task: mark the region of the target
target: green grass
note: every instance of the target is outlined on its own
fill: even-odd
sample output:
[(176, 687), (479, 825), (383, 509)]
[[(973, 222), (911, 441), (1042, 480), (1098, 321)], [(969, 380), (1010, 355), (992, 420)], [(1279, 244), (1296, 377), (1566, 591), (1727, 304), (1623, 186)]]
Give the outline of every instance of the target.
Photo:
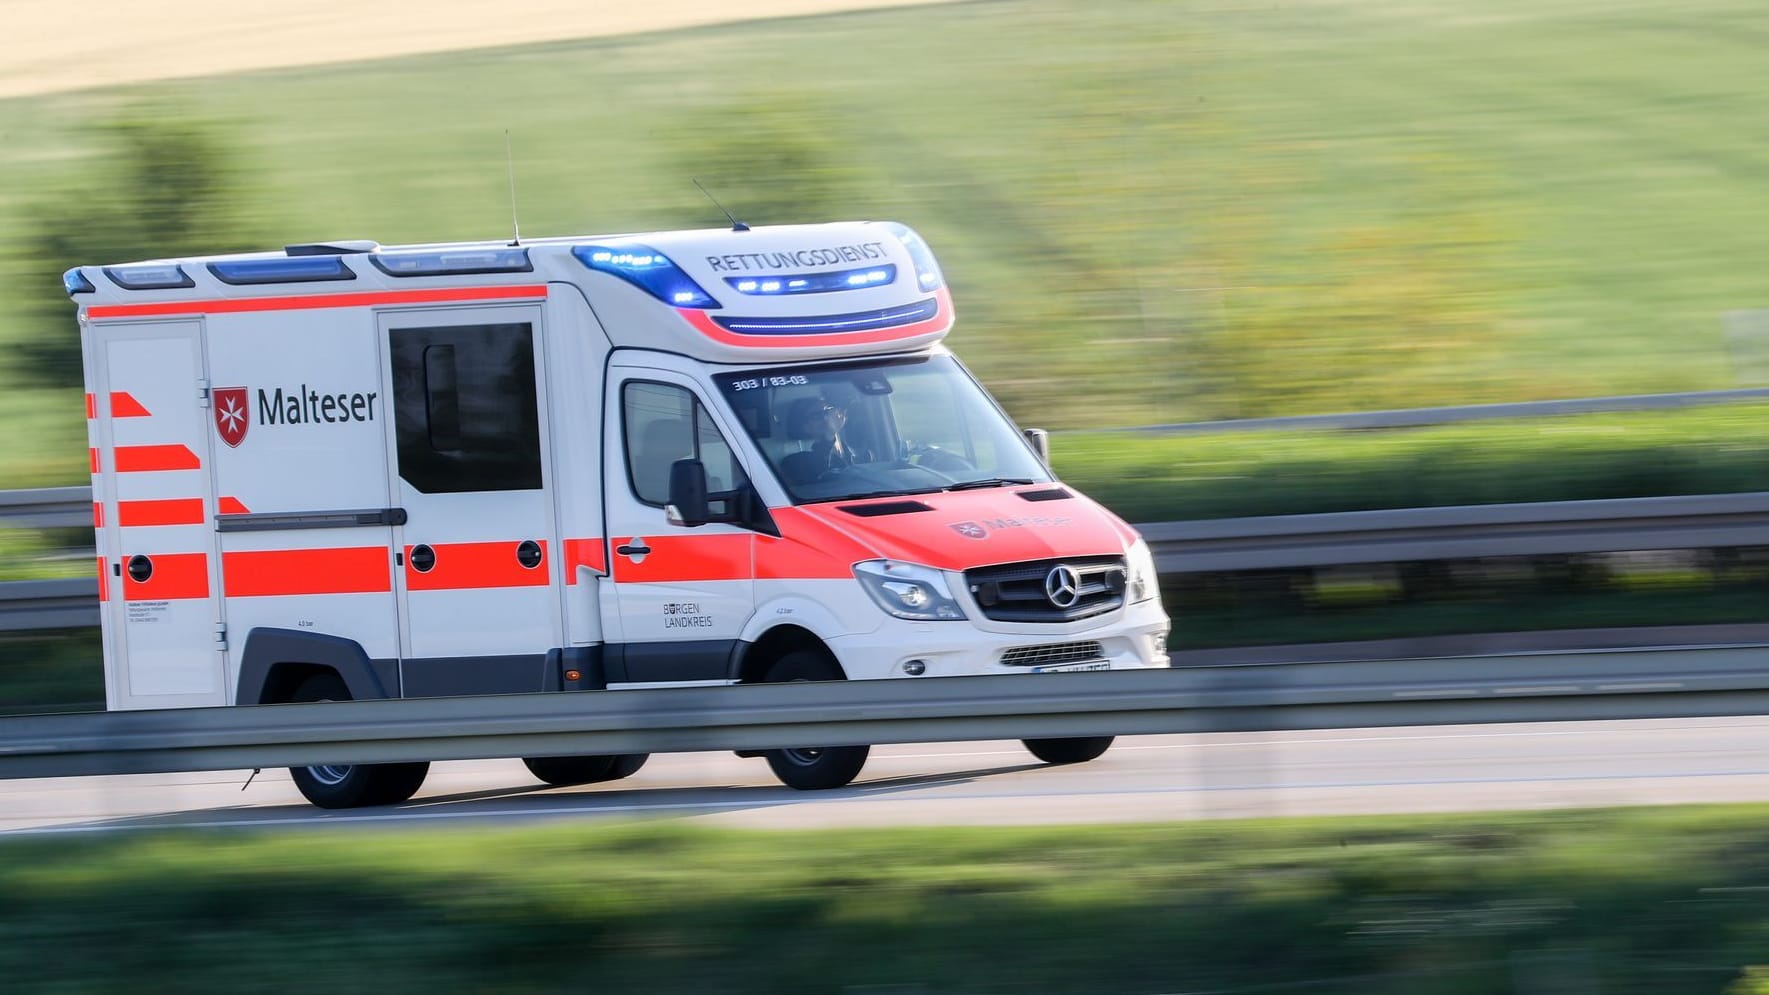
[[(1230, 416), (1726, 387), (1736, 379), (1721, 320), (1728, 311), (1769, 307), (1759, 270), (1769, 251), (1769, 200), (1759, 196), (1769, 133), (1746, 124), (1769, 116), (1769, 63), (1759, 52), (1769, 20), (1757, 0), (1697, 0), (1672, 6), (1552, 0), (1322, 0), (1305, 3), (1002, 0), (270, 72), (0, 102), (0, 240), (18, 261), (42, 250), (28, 223), (35, 202), (107, 195), (81, 162), (102, 148), (86, 127), (144, 99), (153, 112), (219, 121), (237, 145), (249, 195), (239, 213), (269, 243), (347, 236), (395, 241), (501, 237), (508, 221), (503, 131), (512, 133), (525, 230), (532, 234), (633, 230), (718, 221), (687, 180), (696, 175), (753, 222), (889, 215), (918, 225), (943, 255), (962, 317), (952, 342), (1021, 418), (1064, 429)], [(29, 390), (0, 400), (0, 417), (55, 407), (24, 434), (80, 449), (77, 401)], [(10, 432), (0, 456), (12, 484), (44, 480), (40, 444)], [(72, 333), (71, 325), (32, 327), (0, 318), (0, 340)], [(0, 293), (14, 301), (45, 290), (20, 286), (16, 264)]]
[(1769, 910), (1760, 888), (1769, 872), (1769, 807), (1739, 806), (1454, 817), (1307, 820), (1056, 829), (922, 829), (805, 833), (720, 832), (661, 823), (413, 833), (406, 830), (186, 833), (4, 841), (0, 854), (0, 969), (10, 991), (353, 992), (613, 991), (824, 992), (1206, 992), (1303, 991), (1422, 995), (1531, 992), (1720, 993), (1769, 955)]
[(1219, 577), (1193, 579), (1209, 587), (1175, 586), (1164, 591), (1164, 603), (1175, 624), (1168, 643), (1175, 650), (1413, 638), (1572, 629), (1769, 623), (1769, 584), (1760, 578), (1751, 583), (1718, 586), (1706, 580), (1667, 590), (1633, 591), (1606, 586), (1585, 590), (1544, 591), (1535, 585), (1430, 599), (1409, 599), (1397, 593), (1390, 601), (1343, 605), (1303, 603), (1312, 581), (1303, 574), (1289, 574), (1278, 582), (1279, 590), (1250, 590), (1251, 586)]
[(1062, 435), (1052, 438), (1053, 461), (1060, 476), (1131, 521), (1143, 522), (1453, 505), (1641, 497), (1769, 490), (1769, 404), (1741, 404), (1668, 412), (1638, 412), (1527, 420), (1500, 420), (1413, 429), (1346, 432), (1266, 432), (1156, 436), (1139, 433)]
[(75, 630), (0, 633), (0, 715), (45, 712), (78, 711), (103, 711), (105, 698), (100, 630), (95, 627)]

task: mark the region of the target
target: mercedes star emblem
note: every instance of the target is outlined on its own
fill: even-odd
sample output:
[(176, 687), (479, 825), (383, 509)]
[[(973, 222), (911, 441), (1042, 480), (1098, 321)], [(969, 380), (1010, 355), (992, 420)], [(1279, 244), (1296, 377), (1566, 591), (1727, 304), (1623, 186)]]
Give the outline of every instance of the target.
[(1065, 609), (1073, 606), (1079, 601), (1081, 583), (1078, 573), (1071, 567), (1065, 564), (1060, 564), (1050, 570), (1045, 580), (1045, 590), (1048, 600), (1056, 607)]

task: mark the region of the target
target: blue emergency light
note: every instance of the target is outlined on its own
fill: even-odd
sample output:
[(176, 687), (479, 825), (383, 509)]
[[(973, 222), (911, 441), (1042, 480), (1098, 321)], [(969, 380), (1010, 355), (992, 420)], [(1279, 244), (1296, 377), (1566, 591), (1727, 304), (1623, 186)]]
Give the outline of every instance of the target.
[(407, 277), (532, 272), (533, 268), (527, 248), (509, 246), (492, 248), (467, 248), (406, 252), (377, 252), (369, 255), (370, 262), (383, 272), (393, 277)]
[(118, 267), (105, 267), (103, 271), (108, 278), (122, 288), (132, 290), (181, 289), (194, 287), (194, 280), (177, 264), (161, 264), (141, 264)]
[(943, 285), (943, 276), (930, 248), (922, 237), (912, 229), (904, 225), (892, 222), (885, 225), (904, 246), (909, 253), (917, 271), (917, 276), (920, 288), (926, 293), (937, 289)]
[(223, 282), (231, 285), (354, 280), (357, 276), (338, 256), (303, 256), (299, 257), (272, 257), (221, 261), (208, 264), (209, 271)]
[(610, 274), (634, 285), (664, 303), (677, 307), (704, 309), (714, 309), (722, 306), (666, 256), (646, 246), (634, 243), (619, 244), (583, 245), (573, 247), (572, 254), (589, 269)]
[(853, 290), (887, 285), (895, 282), (897, 269), (893, 263), (868, 268), (811, 274), (801, 276), (785, 275), (726, 277), (724, 281), (741, 293), (762, 296), (809, 294)]

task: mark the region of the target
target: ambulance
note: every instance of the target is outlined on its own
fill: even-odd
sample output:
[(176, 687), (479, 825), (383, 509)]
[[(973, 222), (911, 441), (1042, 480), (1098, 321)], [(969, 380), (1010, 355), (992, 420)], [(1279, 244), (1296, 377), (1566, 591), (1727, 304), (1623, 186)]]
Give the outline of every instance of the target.
[[(1165, 667), (1168, 628), (1149, 547), (1120, 519), (1051, 475), (1037, 431), (1022, 433), (942, 343), (955, 319), (949, 290), (928, 244), (900, 223), (859, 222), (394, 247), (359, 241), (290, 245), (281, 251), (79, 267), (64, 275), (82, 333), (108, 708), (131, 709), (856, 679), (921, 680), (938, 696), (941, 676)], [(295, 784), (317, 806), (401, 803), (420, 789), (427, 763), (296, 767)], [(861, 772), (866, 745), (761, 751), (782, 783), (801, 789), (842, 787)], [(542, 782), (573, 785), (628, 777), (645, 756), (527, 757)], [(1097, 758), (1110, 737), (1026, 741), (1043, 761), (1068, 764)]]

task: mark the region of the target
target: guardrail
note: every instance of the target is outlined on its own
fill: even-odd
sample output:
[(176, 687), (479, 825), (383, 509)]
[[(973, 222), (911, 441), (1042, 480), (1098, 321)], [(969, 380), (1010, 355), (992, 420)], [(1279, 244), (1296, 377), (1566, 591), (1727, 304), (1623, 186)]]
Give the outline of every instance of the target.
[(238, 769), (299, 765), (531, 756), (809, 747), (829, 743), (906, 743), (1102, 735), (1351, 728), (1437, 724), (1663, 718), (1769, 713), (1769, 645), (1734, 647), (1091, 673), (935, 678), (936, 688), (914, 679), (165, 710), (0, 718), (0, 779)]
[(1148, 524), (1137, 526), (1152, 546), (1161, 573), (1190, 573), (1426, 560), (1769, 545), (1769, 491), (1732, 494), (1422, 508)]
[(1493, 419), (1553, 417), (1579, 414), (1678, 409), (1765, 400), (1769, 398), (1769, 388), (1746, 388), (1726, 390), (1638, 395), (1342, 413), (1148, 425), (1103, 431), (1160, 434), (1212, 434), (1243, 431), (1306, 430), (1353, 430), (1419, 427)]
[[(1554, 555), (1641, 550), (1769, 546), (1769, 491), (1736, 494), (1466, 506), (1154, 523), (1137, 526), (1154, 550), (1158, 569), (1164, 574), (1295, 568), (1366, 563), (1529, 555)], [(0, 632), (97, 625), (95, 579), (0, 583)], [(16, 505), (47, 517), (56, 502), (45, 500), (34, 504), (20, 500)]]
[(95, 578), (28, 581), (0, 583), (0, 632), (92, 627), (99, 625), (99, 606), (97, 598), (97, 582)]
[(27, 490), (0, 491), (0, 522), (34, 528), (66, 528), (89, 527), (94, 523), (91, 490), (87, 485)]

